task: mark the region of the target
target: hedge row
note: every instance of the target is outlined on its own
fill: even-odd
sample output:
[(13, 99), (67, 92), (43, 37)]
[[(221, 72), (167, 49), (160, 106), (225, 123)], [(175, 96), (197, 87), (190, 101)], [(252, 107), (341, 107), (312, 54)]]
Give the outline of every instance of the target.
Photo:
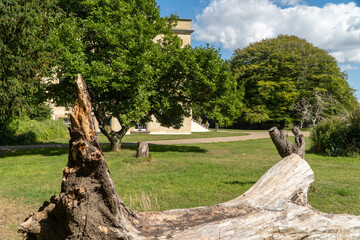
[(44, 143), (59, 138), (63, 138), (67, 136), (68, 132), (67, 127), (63, 120), (53, 120), (49, 119), (41, 121), (32, 120), (27, 117), (23, 117), (12, 121), (8, 124), (4, 125), (0, 128), (0, 145), (20, 145), (31, 144)]
[(332, 156), (360, 156), (360, 111), (358, 108), (349, 118), (333, 117), (324, 120), (318, 123), (312, 130), (310, 139), (312, 143), (311, 148), (314, 152), (321, 153), (325, 153)]

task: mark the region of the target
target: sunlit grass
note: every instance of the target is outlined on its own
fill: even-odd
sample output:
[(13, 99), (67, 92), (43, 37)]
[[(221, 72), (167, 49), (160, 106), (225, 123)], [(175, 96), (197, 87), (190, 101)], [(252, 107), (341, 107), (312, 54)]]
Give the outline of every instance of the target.
[[(223, 143), (164, 146), (150, 146), (151, 161), (135, 158), (135, 147), (126, 147), (119, 153), (104, 151), (118, 193), (127, 205), (140, 206), (136, 201), (146, 198), (148, 202), (154, 201), (154, 207), (146, 210), (160, 210), (176, 208), (185, 208), (220, 203), (236, 197), (248, 189), (272, 166), (280, 159), (270, 139), (253, 140)], [(36, 208), (53, 195), (57, 195), (60, 190), (62, 171), (67, 161), (67, 149), (42, 149), (17, 152), (1, 156), (0, 161), (0, 197), (26, 203)], [(310, 204), (321, 211), (328, 212), (360, 214), (360, 187), (359, 182), (360, 160), (356, 158), (337, 158), (312, 154), (307, 154), (306, 158), (314, 171), (316, 180), (309, 194)]]

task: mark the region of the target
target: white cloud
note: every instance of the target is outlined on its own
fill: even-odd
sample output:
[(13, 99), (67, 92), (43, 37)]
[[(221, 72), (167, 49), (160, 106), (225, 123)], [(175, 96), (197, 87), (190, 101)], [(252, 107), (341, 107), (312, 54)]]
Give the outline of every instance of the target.
[(360, 68), (354, 65), (346, 64), (341, 66), (341, 71), (352, 70), (358, 69)]
[[(301, 0), (212, 0), (202, 13), (196, 17), (195, 32), (195, 39), (200, 41), (209, 42), (221, 42), (225, 49), (233, 50), (237, 48), (243, 48), (252, 42), (259, 41), (265, 38), (273, 38), (280, 34), (296, 35), (327, 51), (337, 59), (339, 63), (360, 63), (360, 8), (353, 2), (345, 4), (335, 4), (329, 3), (322, 8), (304, 5), (299, 5)], [(275, 2), (295, 6), (284, 8), (279, 7)]]

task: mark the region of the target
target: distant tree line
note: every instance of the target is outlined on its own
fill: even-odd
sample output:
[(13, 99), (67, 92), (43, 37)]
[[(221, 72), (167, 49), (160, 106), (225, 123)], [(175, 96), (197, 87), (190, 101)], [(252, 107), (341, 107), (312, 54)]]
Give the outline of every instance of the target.
[[(211, 46), (193, 48), (189, 46), (181, 48), (182, 42), (172, 31), (178, 20), (178, 16), (160, 17), (159, 8), (155, 0), (139, 1), (111, 0), (78, 1), (56, 0), (3, 0), (0, 4), (0, 39), (0, 123), (3, 128), (15, 117), (43, 112), (35, 109), (48, 98), (60, 105), (73, 106), (76, 99), (75, 75), (80, 72), (87, 83), (95, 115), (101, 132), (110, 140), (112, 150), (120, 150), (122, 137), (134, 124), (149, 122), (153, 115), (163, 126), (180, 128), (184, 118), (193, 115), (204, 115), (217, 126), (227, 126), (234, 124), (239, 127), (257, 127), (266, 128), (273, 125), (284, 127), (294, 124), (302, 126), (314, 125), (319, 121), (333, 115), (349, 115), (358, 105), (354, 92), (347, 82), (347, 76), (338, 67), (334, 58), (326, 52), (295, 36), (284, 35), (254, 43), (242, 49), (237, 49), (230, 60), (223, 60), (218, 50)], [(115, 131), (110, 124), (112, 118), (118, 119), (122, 130)], [(50, 84), (56, 78), (59, 84)]]

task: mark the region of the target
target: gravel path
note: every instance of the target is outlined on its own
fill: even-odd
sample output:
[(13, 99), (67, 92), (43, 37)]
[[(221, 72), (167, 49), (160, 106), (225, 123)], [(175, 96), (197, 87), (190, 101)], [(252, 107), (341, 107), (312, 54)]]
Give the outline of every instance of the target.
[[(243, 132), (249, 135), (239, 136), (224, 137), (210, 138), (184, 139), (172, 140), (166, 140), (148, 141), (149, 144), (160, 145), (188, 144), (207, 143), (222, 142), (226, 142), (246, 140), (257, 139), (268, 138), (269, 136), (267, 131), (251, 131), (247, 132)], [(0, 146), (0, 152), (6, 152), (16, 150), (36, 149), (41, 148), (51, 148), (64, 147), (68, 147), (68, 144), (42, 144), (40, 145), (34, 145), (12, 146)], [(137, 142), (125, 142), (121, 145), (135, 145)], [(303, 132), (306, 138), (311, 134), (308, 132)], [(289, 136), (293, 136), (292, 132), (288, 132)], [(109, 145), (109, 143), (104, 143), (101, 145)], [(225, 130), (221, 132), (226, 132)]]

